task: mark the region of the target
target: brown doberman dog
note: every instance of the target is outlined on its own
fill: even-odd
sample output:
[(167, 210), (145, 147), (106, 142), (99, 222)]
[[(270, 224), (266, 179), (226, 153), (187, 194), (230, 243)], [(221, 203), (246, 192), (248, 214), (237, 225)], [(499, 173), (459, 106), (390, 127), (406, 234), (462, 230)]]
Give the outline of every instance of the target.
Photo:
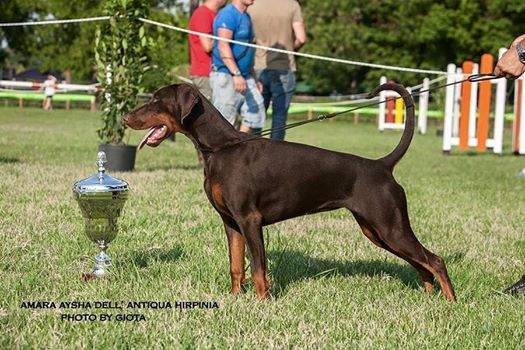
[(378, 246), (407, 261), (417, 270), (427, 293), (432, 293), (434, 277), (438, 280), (443, 294), (448, 301), (455, 301), (455, 295), (443, 259), (423, 247), (412, 231), (408, 217), (406, 196), (402, 187), (395, 181), (392, 172), (395, 165), (407, 151), (414, 133), (414, 102), (411, 95), (399, 84), (383, 84), (371, 95), (375, 96), (382, 90), (393, 90), (399, 93), (405, 101), (407, 116), (405, 129), (399, 143), (391, 153), (381, 159), (373, 160), (296, 143), (259, 138), (238, 131), (224, 119), (214, 106), (192, 85), (180, 84), (163, 87), (156, 92), (148, 103), (123, 117), (123, 122), (134, 130), (150, 130), (141, 142), (139, 148), (145, 144), (155, 147), (171, 134), (178, 131), (184, 134), (204, 153), (204, 188), (211, 203), (222, 218), (228, 239), (231, 281), (231, 293), (239, 293), (244, 279), (244, 267), (245, 245), (249, 247), (252, 276), (258, 297), (265, 298), (269, 296), (269, 282), (267, 276), (267, 262), (261, 227), (294, 217), (341, 208), (350, 210), (368, 239)]

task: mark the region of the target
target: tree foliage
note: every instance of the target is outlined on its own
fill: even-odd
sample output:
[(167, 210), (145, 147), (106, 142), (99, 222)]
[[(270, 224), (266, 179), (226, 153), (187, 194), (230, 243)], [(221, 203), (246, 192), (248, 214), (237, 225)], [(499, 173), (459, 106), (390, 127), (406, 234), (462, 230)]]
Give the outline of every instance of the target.
[[(467, 58), (479, 60), (480, 55), (486, 52), (496, 55), (499, 47), (507, 46), (515, 36), (525, 32), (525, 1), (509, 0), (415, 0), (405, 1), (383, 0), (300, 0), (307, 27), (309, 41), (302, 51), (306, 52), (374, 63), (445, 71), (447, 63), (461, 64)], [(0, 31), (0, 39), (5, 37), (12, 51), (8, 56), (4, 50), (4, 65), (9, 64), (18, 68), (30, 68), (72, 70), (74, 81), (81, 82), (92, 80), (95, 65), (92, 46), (96, 26), (95, 22), (62, 26), (45, 26), (18, 28), (5, 28)], [(326, 94), (336, 90), (343, 93), (363, 92), (370, 89), (377, 84), (380, 76), (385, 75), (404, 84), (416, 84), (421, 82), (423, 75), (373, 69), (298, 58), (299, 79), (314, 85), (317, 93)], [(175, 81), (177, 72), (183, 72), (188, 62), (187, 35), (148, 25), (146, 31), (151, 37), (149, 48), (152, 69), (145, 74), (142, 84), (145, 90), (151, 92), (160, 86)], [(11, 0), (2, 3), (2, 21), (22, 21), (34, 18), (72, 18), (101, 15), (104, 0)], [(150, 9), (150, 19), (183, 27), (187, 26), (187, 14), (172, 10), (180, 4), (179, 0), (142, 0)]]
[[(96, 28), (102, 22), (87, 22), (79, 24), (55, 25), (0, 28), (0, 42), (3, 38), (8, 44), (8, 49), (4, 50), (0, 49), (0, 66), (11, 67), (19, 71), (30, 68), (35, 68), (42, 71), (57, 70), (62, 71), (71, 70), (73, 82), (83, 83), (96, 81), (96, 64), (93, 52)], [(11, 0), (2, 5), (2, 22), (20, 22), (32, 20), (79, 18), (103, 15), (105, 1), (99, 0)], [(151, 37), (149, 44), (149, 54), (153, 62), (152, 69), (144, 76), (144, 91), (152, 91), (161, 85), (170, 83), (174, 78), (174, 68), (187, 62), (187, 37), (180, 33), (148, 25), (145, 32)], [(154, 20), (179, 26), (187, 26), (187, 17), (182, 11), (180, 0), (147, 0), (140, 2), (149, 8), (149, 18)]]
[(138, 18), (147, 17), (149, 7), (141, 0), (107, 0), (104, 13), (110, 17), (109, 22), (103, 24), (96, 30), (95, 49), (95, 57), (97, 65), (98, 79), (103, 90), (103, 99), (101, 104), (103, 125), (98, 131), (99, 137), (103, 142), (117, 144), (122, 142), (126, 126), (121, 122), (121, 117), (135, 108), (137, 103), (137, 98), (141, 88), (142, 79), (148, 59), (147, 54), (148, 39), (145, 33), (144, 25)]
[[(144, 90), (148, 92), (152, 92), (165, 85), (171, 84), (177, 80), (177, 75), (186, 75), (187, 71), (186, 67), (188, 62), (188, 46), (187, 37), (185, 34), (155, 26), (147, 25), (147, 32), (150, 37), (149, 55), (151, 62), (152, 68), (145, 73), (143, 84)], [(188, 20), (186, 16), (177, 14), (173, 15), (157, 8), (150, 13), (150, 19), (163, 23), (181, 27), (187, 27)]]
[[(3, 50), (3, 64), (20, 70), (30, 68), (36, 68), (42, 71), (55, 70), (63, 71), (68, 70), (73, 71), (73, 79), (78, 82), (92, 81), (94, 71), (93, 42), (96, 23), (16, 27), (4, 28), (0, 36), (7, 41), (9, 50)], [(51, 0), (41, 1), (18, 0), (14, 1), (7, 1), (2, 17), (2, 21), (11, 22), (60, 18), (73, 18), (99, 16), (102, 11), (102, 0)]]
[[(509, 45), (514, 37), (525, 32), (525, 2), (512, 0), (447, 0), (443, 1), (423, 0), (398, 1), (394, 0), (371, 0), (367, 1), (353, 0), (305, 0), (300, 2), (307, 27), (309, 41), (303, 50), (307, 52), (368, 62), (424, 69), (445, 70), (448, 63), (460, 64), (467, 58), (479, 59), (482, 53), (490, 52), (496, 56), (498, 48)], [(353, 92), (369, 89), (377, 83), (381, 74), (406, 84), (418, 84), (423, 75), (381, 70), (323, 62), (307, 59), (299, 59), (299, 68), (300, 78), (314, 84), (318, 93), (328, 93), (335, 89), (341, 92)]]

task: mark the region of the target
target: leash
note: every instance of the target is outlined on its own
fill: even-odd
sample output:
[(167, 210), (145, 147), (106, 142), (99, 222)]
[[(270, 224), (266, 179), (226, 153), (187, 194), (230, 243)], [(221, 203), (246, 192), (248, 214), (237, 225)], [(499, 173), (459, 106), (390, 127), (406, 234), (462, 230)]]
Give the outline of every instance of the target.
[[(305, 120), (289, 124), (279, 127), (265, 129), (255, 135), (233, 142), (226, 143), (218, 148), (210, 148), (199, 145), (201, 152), (206, 153), (214, 153), (237, 145), (243, 143), (255, 140), (271, 134), (272, 132), (279, 131), (283, 131), (304, 125), (329, 119), (365, 108), (379, 105), (387, 102), (388, 101), (394, 101), (403, 97), (391, 97), (381, 101), (368, 103), (341, 111), (327, 114), (321, 114), (314, 118), (313, 119)], [(469, 82), (473, 83), (502, 78), (493, 74), (474, 74), (462, 80), (438, 85), (424, 90), (419, 90), (418, 92), (410, 94), (412, 97), (416, 97), (424, 93), (434, 91), (453, 85), (461, 84), (465, 82)], [(371, 98), (369, 93), (369, 98)]]

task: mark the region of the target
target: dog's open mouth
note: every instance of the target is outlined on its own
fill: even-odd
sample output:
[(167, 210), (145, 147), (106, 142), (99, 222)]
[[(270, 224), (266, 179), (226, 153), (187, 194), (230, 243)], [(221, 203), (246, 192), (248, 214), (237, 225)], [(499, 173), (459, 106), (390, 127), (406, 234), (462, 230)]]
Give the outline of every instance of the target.
[(138, 146), (139, 151), (146, 143), (149, 146), (154, 147), (158, 146), (168, 135), (168, 127), (165, 125), (161, 125), (159, 126), (155, 126), (151, 128), (140, 142)]

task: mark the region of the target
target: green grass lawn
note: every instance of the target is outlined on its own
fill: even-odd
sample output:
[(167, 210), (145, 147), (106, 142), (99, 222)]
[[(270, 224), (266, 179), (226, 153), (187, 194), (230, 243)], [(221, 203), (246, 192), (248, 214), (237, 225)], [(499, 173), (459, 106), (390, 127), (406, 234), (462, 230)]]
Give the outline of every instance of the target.
[[(98, 140), (95, 131), (99, 124), (97, 114), (79, 110), (44, 112), (32, 109), (0, 108), (0, 348), (125, 348), (198, 347), (262, 349), (267, 348), (303, 348), (516, 349), (525, 347), (525, 298), (512, 298), (500, 292), (525, 272), (525, 181), (515, 176), (525, 161), (508, 153), (503, 156), (455, 154), (442, 156), (441, 141), (432, 129), (427, 136), (416, 135), (409, 152), (394, 171), (407, 194), (412, 227), (425, 246), (445, 259), (458, 297), (458, 304), (447, 303), (441, 294), (425, 295), (414, 270), (405, 262), (376, 247), (365, 238), (349, 213), (342, 210), (294, 219), (266, 228), (273, 300), (257, 301), (251, 283), (241, 297), (229, 296), (229, 272), (226, 239), (220, 219), (207, 200), (202, 187), (203, 175), (191, 143), (179, 134), (176, 143), (165, 142), (157, 149), (147, 148), (139, 153), (135, 173), (111, 174), (129, 181), (132, 191), (120, 221), (121, 231), (108, 250), (114, 261), (111, 278), (83, 283), (80, 273), (90, 271), (97, 249), (84, 235), (81, 213), (71, 194), (72, 182), (94, 174)], [(289, 139), (330, 149), (378, 158), (391, 150), (401, 137), (399, 132), (378, 133), (374, 125), (328, 120), (289, 131)], [(221, 307), (211, 310), (98, 310), (20, 309), (20, 303), (24, 301), (145, 301), (216, 300)], [(145, 322), (74, 322), (61, 320), (60, 313), (102, 313), (143, 313)], [(130, 143), (137, 143), (143, 133), (131, 132)]]

